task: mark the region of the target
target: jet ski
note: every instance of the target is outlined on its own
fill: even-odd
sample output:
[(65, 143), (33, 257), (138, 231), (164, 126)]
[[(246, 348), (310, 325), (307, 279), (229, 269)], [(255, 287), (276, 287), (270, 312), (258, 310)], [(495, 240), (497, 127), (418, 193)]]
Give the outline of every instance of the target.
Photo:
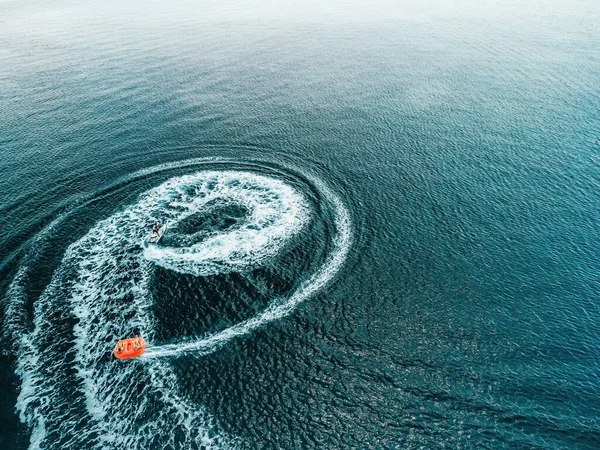
[(167, 227), (167, 225), (165, 222), (159, 229), (157, 233), (151, 233), (148, 237), (147, 242), (153, 244), (157, 244), (161, 239), (166, 231)]

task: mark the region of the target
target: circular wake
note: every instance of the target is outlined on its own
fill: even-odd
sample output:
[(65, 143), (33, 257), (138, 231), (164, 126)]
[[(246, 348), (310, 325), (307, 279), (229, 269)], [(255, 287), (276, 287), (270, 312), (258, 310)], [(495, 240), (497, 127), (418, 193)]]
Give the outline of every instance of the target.
[(247, 172), (227, 171), (210, 171), (180, 177), (170, 180), (149, 192), (136, 206), (136, 216), (141, 217), (147, 221), (152, 219), (166, 221), (172, 231), (179, 223), (219, 202), (218, 206), (236, 205), (246, 212), (243, 224), (227, 232), (217, 232), (207, 235), (205, 230), (196, 233), (198, 241), (185, 247), (148, 246), (145, 251), (146, 258), (168, 269), (200, 276), (212, 275), (226, 271), (240, 271), (256, 265), (277, 253), (290, 236), (295, 235), (308, 219), (308, 207), (304, 198), (290, 187), (279, 180)]
[[(137, 201), (95, 224), (86, 234), (68, 247), (51, 280), (34, 304), (32, 329), (20, 326), (27, 282), (35, 258), (18, 272), (8, 292), (9, 311), (6, 325), (15, 333), (18, 349), (17, 372), (22, 381), (17, 406), (22, 421), (31, 427), (31, 448), (158, 448), (235, 447), (235, 439), (223, 435), (209, 415), (179, 392), (177, 378), (167, 357), (184, 354), (199, 355), (211, 353), (229, 341), (290, 313), (297, 305), (321, 289), (337, 274), (351, 246), (351, 226), (348, 212), (336, 194), (320, 181), (303, 175), (303, 183), (279, 172), (265, 173), (249, 163), (245, 169), (209, 170), (202, 166), (215, 158), (168, 164), (138, 172), (131, 179), (175, 169), (195, 169), (193, 173), (175, 176), (140, 195)], [(224, 328), (207, 325), (207, 330), (187, 337), (171, 335), (165, 345), (161, 325), (164, 319), (155, 312), (156, 301), (168, 304), (188, 289), (168, 287), (174, 283), (178, 286), (188, 285), (202, 294), (200, 298), (186, 297), (188, 302), (216, 298), (217, 310), (220, 303), (236, 304), (234, 311), (253, 311), (260, 296), (266, 302), (264, 308)], [(327, 209), (332, 222), (321, 227), (330, 234), (325, 256), (317, 265), (304, 265), (305, 241), (318, 226), (319, 210)], [(141, 334), (149, 344), (142, 358), (121, 363), (109, 355), (115, 341), (132, 334)], [(158, 246), (144, 244), (150, 225), (156, 222), (169, 224), (168, 232)], [(298, 283), (279, 280), (278, 265), (290, 265), (293, 259), (301, 262), (291, 273), (301, 274)], [(244, 282), (244, 289), (224, 291), (222, 285)], [(171, 280), (166, 287), (156, 288), (161, 277)], [(237, 304), (245, 294), (247, 304)]]
[(349, 214), (340, 199), (326, 186), (318, 180), (313, 180), (313, 182), (332, 204), (334, 213), (334, 222), (337, 232), (333, 244), (333, 248), (322, 266), (291, 295), (284, 301), (280, 303), (274, 302), (270, 307), (260, 314), (248, 320), (235, 325), (223, 331), (199, 340), (154, 347), (145, 353), (144, 358), (160, 356), (171, 356), (190, 351), (199, 352), (205, 354), (213, 351), (221, 345), (236, 337), (246, 334), (268, 322), (286, 316), (300, 303), (324, 287), (335, 275), (345, 260), (351, 244), (351, 228)]

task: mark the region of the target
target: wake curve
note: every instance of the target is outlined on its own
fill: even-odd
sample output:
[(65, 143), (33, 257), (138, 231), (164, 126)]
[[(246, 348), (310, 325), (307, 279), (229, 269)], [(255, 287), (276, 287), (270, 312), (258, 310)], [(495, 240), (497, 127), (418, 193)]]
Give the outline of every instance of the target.
[(183, 342), (159, 346), (154, 346), (146, 351), (143, 357), (150, 358), (174, 356), (190, 352), (194, 352), (203, 355), (213, 352), (231, 340), (250, 333), (256, 329), (272, 321), (283, 318), (289, 314), (301, 303), (327, 285), (335, 275), (343, 264), (351, 245), (351, 226), (349, 214), (342, 202), (329, 188), (319, 181), (313, 179), (312, 181), (332, 204), (334, 209), (334, 222), (337, 234), (333, 240), (333, 248), (323, 265), (286, 300), (280, 304), (273, 305), (257, 316), (202, 339), (190, 342)]
[[(166, 358), (188, 353), (203, 355), (213, 352), (232, 340), (249, 334), (258, 328), (289, 314), (302, 302), (326, 286), (343, 265), (352, 241), (350, 216), (339, 197), (318, 179), (305, 176), (333, 212), (331, 248), (323, 263), (293, 292), (284, 297), (276, 296), (263, 312), (224, 330), (197, 340), (159, 345), (154, 337), (156, 322), (152, 312), (153, 301), (150, 286), (157, 265), (171, 271), (198, 277), (248, 270), (268, 263), (313, 219), (308, 198), (294, 186), (275, 176), (262, 175), (248, 170), (205, 170), (188, 175), (176, 176), (141, 195), (136, 203), (95, 224), (87, 234), (69, 246), (46, 288), (34, 305), (33, 331), (23, 326), (27, 281), (33, 272), (37, 249), (18, 272), (7, 293), (10, 314), (5, 325), (12, 332), (19, 356), (16, 370), (22, 381), (17, 406), (21, 419), (32, 429), (30, 448), (145, 448), (149, 446), (176, 448), (203, 446), (207, 448), (227, 448), (235, 445), (235, 440), (215, 430), (216, 426), (199, 405), (190, 404), (178, 391), (177, 378)], [(150, 343), (141, 360), (120, 364), (106, 357), (112, 343), (131, 331), (133, 325)], [(225, 230), (205, 230), (201, 233), (182, 231), (181, 224), (220, 208), (233, 208), (235, 223)], [(157, 166), (131, 174), (131, 179), (173, 169), (229, 162), (222, 158), (201, 158)], [(165, 219), (172, 227), (160, 246), (140, 249), (146, 233), (144, 226)], [(136, 398), (114, 392), (115, 383), (126, 392), (139, 392)], [(37, 244), (64, 216), (34, 240)], [(76, 324), (68, 328), (74, 317)], [(137, 426), (130, 418), (136, 416)], [(149, 411), (161, 411), (157, 416)]]

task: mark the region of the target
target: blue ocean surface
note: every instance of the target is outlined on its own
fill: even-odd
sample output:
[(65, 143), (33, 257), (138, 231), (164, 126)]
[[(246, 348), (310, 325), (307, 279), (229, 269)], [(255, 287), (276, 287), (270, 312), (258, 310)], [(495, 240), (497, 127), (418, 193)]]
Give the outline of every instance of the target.
[[(0, 4), (0, 386), (0, 449), (406, 449), (419, 448), (600, 449), (600, 5), (596, 0), (534, 2), (457, 0), (303, 1), (76, 1), (2, 0)], [(117, 340), (138, 335), (146, 339), (146, 352), (137, 359), (119, 361), (111, 354)], [(152, 223), (169, 224), (164, 238), (156, 245), (146, 242)]]

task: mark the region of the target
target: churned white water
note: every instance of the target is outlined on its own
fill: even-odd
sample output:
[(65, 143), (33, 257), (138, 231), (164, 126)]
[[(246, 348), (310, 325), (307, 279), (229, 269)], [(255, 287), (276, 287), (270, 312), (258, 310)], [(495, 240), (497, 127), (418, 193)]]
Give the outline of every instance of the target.
[[(278, 178), (240, 170), (202, 170), (193, 174), (174, 177), (141, 195), (137, 202), (96, 223), (87, 234), (69, 246), (52, 279), (34, 305), (32, 330), (19, 329), (17, 374), (22, 378), (17, 406), (22, 421), (31, 428), (30, 448), (146, 448), (235, 447), (235, 438), (225, 436), (202, 407), (188, 400), (180, 391), (168, 358), (185, 353), (206, 354), (216, 350), (227, 342), (288, 314), (301, 302), (319, 290), (334, 276), (347, 255), (351, 239), (349, 214), (336, 195), (318, 180), (311, 180), (333, 211), (335, 234), (332, 249), (322, 266), (286, 298), (273, 300), (266, 310), (252, 318), (200, 339), (162, 345), (155, 341), (150, 285), (156, 265), (172, 271), (199, 276), (245, 271), (269, 262), (313, 219), (307, 197), (296, 188)], [(186, 245), (172, 245), (167, 236), (159, 246), (144, 245), (149, 223), (166, 222), (172, 231), (182, 221), (212, 209), (216, 202), (220, 205), (234, 205), (245, 212), (236, 227), (211, 233)], [(149, 342), (142, 358), (123, 362), (114, 360), (110, 354), (115, 341), (130, 334), (134, 329)], [(24, 303), (23, 279), (28, 275), (24, 268), (9, 290), (9, 300), (15, 311)], [(71, 326), (67, 320), (56, 321), (57, 316), (77, 318)], [(72, 392), (79, 392), (78, 401), (73, 401)]]
[(293, 236), (308, 220), (308, 206), (305, 199), (291, 187), (279, 180), (255, 174), (232, 171), (211, 171), (193, 175), (188, 175), (171, 180), (152, 190), (138, 206), (141, 211), (149, 212), (148, 219), (162, 220), (172, 224), (206, 208), (208, 204), (217, 200), (226, 203), (233, 203), (245, 208), (248, 212), (244, 225), (232, 231), (216, 234), (188, 247), (148, 246), (144, 254), (146, 258), (168, 269), (199, 276), (239, 270), (254, 266), (277, 253), (289, 237)]
[(234, 338), (248, 333), (266, 323), (283, 317), (290, 313), (296, 306), (326, 285), (338, 271), (345, 259), (351, 244), (351, 228), (349, 214), (340, 199), (325, 185), (317, 180), (312, 180), (327, 200), (332, 203), (334, 214), (334, 222), (337, 233), (333, 242), (333, 248), (323, 265), (290, 296), (284, 301), (280, 303), (275, 303), (262, 313), (250, 319), (235, 325), (225, 330), (196, 341), (159, 346), (150, 349), (142, 356), (149, 358), (160, 356), (171, 356), (190, 351), (205, 353), (209, 353)]

